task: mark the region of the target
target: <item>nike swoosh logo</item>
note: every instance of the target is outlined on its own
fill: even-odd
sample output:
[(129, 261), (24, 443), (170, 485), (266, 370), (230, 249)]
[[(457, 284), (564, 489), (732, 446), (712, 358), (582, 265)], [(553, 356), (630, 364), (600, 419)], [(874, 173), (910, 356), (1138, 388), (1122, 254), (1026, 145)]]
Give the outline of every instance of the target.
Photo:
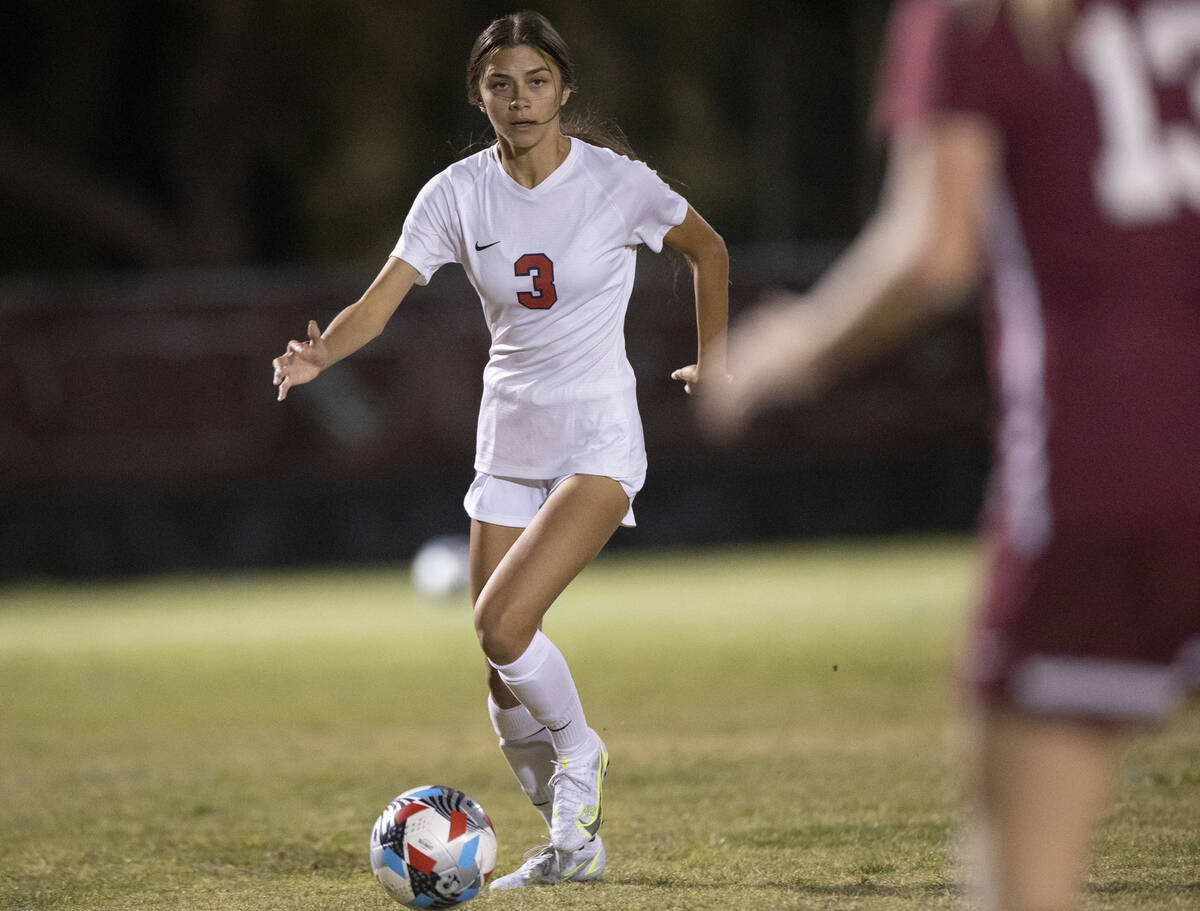
[[(574, 867), (561, 873), (560, 875), (563, 880), (568, 880), (583, 867), (588, 863), (587, 858)], [(596, 858), (592, 858), (593, 862)]]
[(483, 251), (501, 242), (497, 241), (485, 245), (481, 245), (477, 242), (475, 242), (475, 251)]

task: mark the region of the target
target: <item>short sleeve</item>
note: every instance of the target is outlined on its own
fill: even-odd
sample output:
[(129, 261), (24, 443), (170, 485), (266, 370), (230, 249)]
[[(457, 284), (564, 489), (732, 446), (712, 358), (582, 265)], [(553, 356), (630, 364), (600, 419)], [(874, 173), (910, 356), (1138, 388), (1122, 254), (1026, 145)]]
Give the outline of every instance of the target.
[(950, 10), (945, 0), (902, 0), (894, 8), (889, 20), (882, 53), (876, 101), (872, 119), (874, 128), (879, 135), (889, 139), (899, 129), (928, 115), (938, 96), (941, 75), (938, 57)]
[(981, 15), (978, 3), (944, 0), (901, 0), (893, 10), (883, 51), (879, 85), (873, 119), (877, 133), (889, 139), (903, 126), (946, 111), (971, 111), (1003, 124), (1019, 114), (1021, 99), (1009, 92), (1004, 74), (1014, 72), (1021, 63), (1020, 48), (1003, 15)]
[(688, 206), (686, 200), (669, 186), (650, 168), (643, 162), (620, 158), (621, 171), (608, 188), (614, 203), (620, 211), (629, 231), (628, 243), (632, 245), (644, 244), (654, 252), (661, 252), (665, 235), (684, 220)]
[(459, 261), (458, 248), (455, 238), (460, 234), (453, 226), (457, 223), (450, 183), (444, 171), (430, 180), (417, 195), (403, 225), (401, 237), (391, 255), (404, 260), (419, 272), (418, 284), (425, 285), (442, 265)]
[(977, 24), (961, 14), (952, 18), (940, 45), (940, 78), (936, 85), (935, 103), (941, 109), (949, 111), (966, 111), (982, 115), (1006, 130), (1023, 119), (1030, 106), (1026, 92), (1028, 84), (1016, 75), (1029, 72), (1029, 66), (1019, 40), (1006, 15), (998, 15)]

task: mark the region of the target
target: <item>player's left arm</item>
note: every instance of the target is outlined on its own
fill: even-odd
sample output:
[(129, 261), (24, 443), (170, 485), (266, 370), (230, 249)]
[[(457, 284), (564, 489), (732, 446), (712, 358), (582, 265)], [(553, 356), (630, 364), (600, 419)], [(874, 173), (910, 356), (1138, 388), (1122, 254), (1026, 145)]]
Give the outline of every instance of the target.
[(726, 334), (728, 319), (729, 259), (724, 240), (690, 205), (683, 221), (666, 233), (664, 242), (683, 256), (692, 269), (697, 321), (697, 363), (673, 371), (672, 378), (682, 381), (686, 392), (693, 395), (704, 384), (725, 381), (727, 376), (726, 359)]

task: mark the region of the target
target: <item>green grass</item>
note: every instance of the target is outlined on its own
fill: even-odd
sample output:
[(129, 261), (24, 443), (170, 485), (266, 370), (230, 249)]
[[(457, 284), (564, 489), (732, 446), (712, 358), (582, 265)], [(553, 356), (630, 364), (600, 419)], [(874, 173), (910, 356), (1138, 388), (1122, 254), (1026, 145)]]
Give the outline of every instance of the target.
[[(32, 584), (0, 588), (0, 909), (383, 909), (393, 906), (370, 875), (364, 848), (374, 816), (400, 790), (434, 781), (461, 787), (483, 803), (498, 827), (501, 871), (510, 870), (542, 833), (495, 746), (485, 710), (482, 668), (466, 605), (433, 607), (411, 597), (402, 568), (143, 580), (82, 585)], [(928, 909), (964, 907), (955, 853), (963, 806), (951, 675), (964, 609), (974, 590), (974, 554), (966, 541), (938, 539), (606, 556), (577, 580), (551, 612), (546, 628), (570, 660), (593, 725), (603, 733), (613, 758), (605, 796), (609, 872), (604, 883), (480, 896), (474, 908), (783, 909)], [(1193, 711), (1169, 734), (1133, 748), (1101, 839), (1090, 891), (1092, 907), (1102, 909), (1194, 908), (1200, 899), (1200, 721)]]

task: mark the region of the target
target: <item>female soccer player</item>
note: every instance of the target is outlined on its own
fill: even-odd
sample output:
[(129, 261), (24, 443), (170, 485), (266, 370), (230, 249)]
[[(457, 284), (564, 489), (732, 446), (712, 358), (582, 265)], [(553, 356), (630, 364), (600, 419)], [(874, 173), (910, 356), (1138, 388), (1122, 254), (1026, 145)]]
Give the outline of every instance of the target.
[(450, 166), (427, 183), (411, 207), (393, 254), (362, 298), (339, 313), (323, 332), (311, 321), (304, 341), (293, 340), (273, 365), (279, 400), (378, 335), (414, 283), (425, 284), (444, 263), (460, 262), (480, 298), (492, 338), (478, 423), (474, 479), (463, 503), (471, 519), (470, 570), (475, 629), (488, 662), (489, 710), (504, 755), (550, 828), (550, 844), (533, 854), (519, 870), (493, 883), (493, 889), (594, 878), (603, 870), (601, 789), (608, 759), (606, 747), (587, 722), (568, 664), (540, 627), (545, 613), (571, 580), (594, 558), (619, 525), (633, 525), (632, 500), (644, 482), (646, 461), (633, 372), (625, 356), (623, 328), (639, 244), (660, 252), (664, 243), (683, 254), (693, 270), (698, 329), (698, 359), (673, 373), (689, 394), (712, 378), (725, 378), (724, 337), (727, 315), (728, 257), (721, 237), (645, 164), (580, 138), (561, 125), (560, 114), (576, 86), (575, 70), (563, 39), (541, 14), (521, 11), (494, 21), (477, 37), (467, 67), (467, 99), (489, 117), (497, 143)]
[(1014, 911), (1079, 908), (1093, 825), (1097, 822), (1126, 733), (1165, 718), (1200, 681), (1200, 3), (1195, 0), (912, 0), (898, 5), (879, 114), (891, 140), (888, 176), (879, 212), (849, 250), (806, 296), (761, 309), (730, 336), (734, 386), (716, 389), (706, 409), (714, 427), (728, 434), (765, 402), (812, 393), (842, 370), (910, 330), (929, 312), (963, 295), (990, 265), (992, 298), (987, 325), (996, 406), (994, 475), (986, 518), (990, 559), (988, 594), (973, 631), (968, 666), (978, 728), (974, 764), (986, 907)]

